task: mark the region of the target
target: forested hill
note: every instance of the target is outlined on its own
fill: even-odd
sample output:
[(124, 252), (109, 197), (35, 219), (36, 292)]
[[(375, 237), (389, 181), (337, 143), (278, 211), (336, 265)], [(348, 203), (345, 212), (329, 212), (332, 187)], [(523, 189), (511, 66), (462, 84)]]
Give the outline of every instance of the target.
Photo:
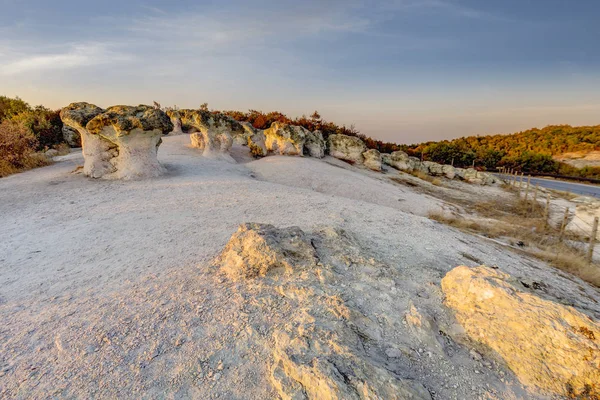
[(482, 168), (493, 169), (498, 166), (508, 166), (527, 172), (541, 172), (581, 176), (595, 177), (600, 175), (600, 168), (586, 168), (579, 170), (567, 165), (555, 161), (553, 157), (572, 152), (588, 152), (600, 149), (600, 125), (592, 126), (573, 127), (568, 125), (555, 125), (540, 129), (536, 128), (514, 134), (464, 137), (448, 141), (430, 142), (408, 146), (407, 152), (418, 156), (422, 154), (425, 159), (443, 163), (453, 163), (457, 166), (465, 166), (474, 164)]

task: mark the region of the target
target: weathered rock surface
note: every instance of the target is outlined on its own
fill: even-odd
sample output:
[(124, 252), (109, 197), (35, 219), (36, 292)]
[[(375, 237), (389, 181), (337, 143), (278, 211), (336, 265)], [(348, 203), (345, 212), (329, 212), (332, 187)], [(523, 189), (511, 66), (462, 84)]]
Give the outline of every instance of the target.
[(244, 122), (239, 122), (243, 128), (244, 132), (236, 132), (233, 136), (233, 140), (235, 144), (246, 146), (248, 145), (248, 141), (252, 136), (256, 134), (257, 130), (253, 126), (251, 123), (243, 121)]
[(381, 155), (379, 151), (375, 149), (370, 149), (363, 153), (364, 163), (365, 167), (375, 171), (381, 171), (382, 167), (382, 162)]
[(157, 108), (144, 105), (134, 106), (120, 106), (109, 107), (105, 112), (96, 116), (87, 123), (86, 128), (90, 134), (99, 136), (113, 143), (118, 148), (118, 155), (111, 161), (116, 171), (109, 177), (116, 179), (136, 179), (160, 176), (164, 171), (157, 158), (157, 151), (161, 141), (161, 137), (172, 130), (173, 126), (170, 120), (164, 112)]
[(396, 151), (389, 154), (382, 154), (382, 160), (385, 164), (402, 171), (411, 171), (414, 169), (410, 162), (409, 157), (405, 152), (401, 151)]
[(600, 325), (589, 317), (573, 308), (543, 299), (524, 290), (518, 281), (508, 275), (486, 267), (470, 268), (462, 266), (451, 270), (442, 281), (442, 288), (446, 296), (446, 305), (455, 311), (457, 319), (470, 339), (497, 353), (524, 384), (535, 387), (545, 392), (573, 398), (598, 398), (600, 391)]
[(454, 179), (456, 176), (456, 171), (454, 167), (450, 165), (443, 165), (442, 168), (442, 172), (445, 177), (449, 179)]
[(429, 174), (435, 176), (442, 176), (443, 174), (443, 166), (440, 164), (434, 162), (428, 161), (423, 161), (422, 164)]
[(183, 134), (182, 123), (180, 115), (178, 110), (167, 110), (166, 113), (169, 118), (170, 118), (171, 122), (173, 125), (173, 130), (168, 134), (171, 135), (176, 135)]
[(269, 129), (264, 130), (265, 142), (268, 151), (282, 155), (297, 155), (302, 156), (304, 153), (304, 147), (306, 139), (311, 132), (302, 127), (290, 125), (279, 122), (273, 122)]
[(353, 163), (362, 164), (364, 160), (363, 154), (367, 149), (365, 144), (360, 138), (341, 134), (333, 134), (328, 137), (328, 144), (329, 154), (333, 157), (344, 160), (349, 161)]
[(247, 144), (250, 150), (251, 154), (255, 157), (262, 157), (267, 156), (268, 152), (265, 142), (266, 140), (263, 130), (257, 130), (255, 134), (248, 138)]
[(62, 130), (63, 138), (67, 144), (71, 147), (81, 147), (81, 136), (78, 130), (68, 125), (64, 124), (63, 125)]
[(116, 144), (98, 135), (90, 133), (86, 127), (89, 121), (105, 111), (101, 108), (91, 104), (83, 102), (78, 103), (73, 103), (61, 110), (60, 116), (63, 123), (77, 130), (80, 134), (84, 159), (84, 166), (83, 171), (84, 175), (94, 178), (100, 178), (113, 173), (116, 169), (114, 165), (113, 159), (118, 156), (118, 148)]
[(306, 133), (306, 138), (304, 148), (306, 154), (312, 157), (319, 158), (323, 158), (325, 155), (326, 147), (326, 143), (320, 130), (318, 130), (311, 132), (307, 130)]
[(205, 110), (179, 110), (181, 117), (182, 124), (197, 129), (200, 133), (193, 133), (190, 135), (192, 147), (196, 147), (203, 150), (203, 156), (213, 158), (219, 158), (224, 157), (229, 159), (229, 152), (233, 143), (233, 136), (241, 135), (245, 135), (246, 132), (243, 126), (232, 118), (223, 114), (210, 112)]
[[(377, 277), (392, 272), (387, 267), (362, 257), (354, 239), (344, 231), (328, 228), (309, 235), (297, 228), (278, 229), (270, 225), (244, 223), (232, 237), (215, 264), (236, 284), (232, 296), (253, 299), (252, 304), (264, 304), (270, 311), (254, 314), (262, 317), (264, 323), (254, 319), (254, 324), (270, 326), (260, 335), (253, 335), (244, 348), (267, 348), (270, 353), (269, 380), (280, 398), (289, 399), (431, 399), (429, 392), (422, 384), (407, 376), (410, 372), (401, 370), (401, 366), (408, 362), (407, 356), (400, 351), (384, 346), (384, 335), (393, 333), (402, 323), (404, 316), (394, 311), (392, 305), (397, 300), (394, 295), (382, 294), (382, 285), (389, 285), (388, 281)], [(384, 349), (394, 357), (388, 359), (384, 355)], [(388, 310), (385, 318), (378, 317), (384, 310)], [(358, 306), (354, 299), (361, 299)]]
[(220, 257), (219, 262), (230, 277), (240, 277), (249, 278), (266, 275), (271, 269), (282, 268), (287, 273), (293, 272), (294, 268), (304, 267), (315, 265), (317, 261), (315, 250), (300, 229), (296, 227), (284, 229), (277, 229), (271, 225), (252, 223), (245, 223), (240, 226), (237, 231), (231, 238)]

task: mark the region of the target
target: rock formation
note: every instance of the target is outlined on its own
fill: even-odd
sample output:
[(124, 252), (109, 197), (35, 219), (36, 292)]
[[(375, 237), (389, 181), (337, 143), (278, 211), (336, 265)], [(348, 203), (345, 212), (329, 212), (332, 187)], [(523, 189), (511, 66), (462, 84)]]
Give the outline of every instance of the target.
[(210, 158), (223, 157), (229, 158), (229, 152), (233, 142), (233, 136), (240, 135), (244, 135), (246, 131), (241, 124), (230, 117), (219, 113), (214, 113), (204, 110), (179, 110), (181, 117), (182, 124), (196, 128), (199, 132), (190, 134), (191, 146), (203, 150), (203, 155)]
[(62, 132), (63, 138), (67, 144), (71, 147), (81, 147), (81, 136), (79, 132), (74, 128), (68, 125), (64, 124), (63, 123)]
[(471, 340), (497, 353), (514, 372), (523, 384), (537, 388), (547, 393), (573, 398), (598, 398), (600, 394), (600, 324), (578, 310), (539, 297), (527, 291), (519, 282), (508, 275), (486, 267), (470, 268), (462, 266), (451, 270), (442, 281), (442, 288), (446, 298), (446, 305), (454, 310), (457, 319)]
[(272, 122), (271, 128), (264, 130), (265, 139), (265, 143), (268, 151), (276, 153), (280, 155), (297, 155), (302, 156), (304, 153), (304, 145), (307, 137), (311, 132), (300, 126), (295, 126), (279, 122)]
[(173, 125), (173, 130), (168, 134), (171, 135), (176, 135), (183, 134), (181, 118), (178, 110), (167, 110), (166, 113), (169, 118), (170, 118), (171, 122)]
[(396, 151), (389, 154), (382, 154), (382, 162), (396, 169), (403, 171), (411, 171), (414, 169), (409, 160), (409, 156), (405, 152), (401, 151)]
[(62, 109), (60, 115), (63, 123), (77, 130), (81, 136), (84, 159), (83, 173), (93, 178), (122, 179), (132, 179), (157, 176), (161, 174), (163, 170), (157, 159), (157, 149), (161, 141), (161, 136), (172, 129), (172, 125), (164, 112), (149, 106), (115, 106), (105, 110), (88, 103), (74, 103)]
[(318, 130), (311, 132), (307, 130), (306, 140), (304, 147), (304, 153), (312, 157), (319, 158), (323, 158), (325, 155), (326, 147), (326, 143), (320, 130)]
[[(279, 229), (269, 225), (249, 223), (241, 225), (215, 262), (234, 284), (235, 291), (231, 296), (251, 299), (254, 304), (267, 306), (270, 311), (255, 313), (254, 325), (267, 327), (262, 335), (253, 335), (249, 342), (242, 345), (247, 348), (269, 348), (269, 380), (281, 399), (432, 399), (428, 390), (416, 380), (403, 376), (410, 373), (400, 369), (410, 361), (399, 351), (386, 350), (393, 358), (386, 359), (384, 350), (378, 347), (386, 334), (394, 335), (397, 328), (402, 326), (403, 315), (392, 309), (398, 298), (388, 293), (382, 294), (378, 275), (388, 276), (393, 270), (362, 257), (354, 239), (344, 231), (328, 228), (309, 235), (296, 227)], [(367, 309), (376, 311), (377, 315), (365, 314)]]
[(375, 149), (370, 149), (363, 153), (364, 162), (364, 166), (372, 170), (377, 171), (382, 171), (382, 162), (381, 155), (379, 151)]
[(239, 122), (243, 128), (244, 132), (242, 133), (235, 134), (233, 137), (234, 143), (240, 145), (246, 146), (248, 145), (248, 141), (251, 137), (255, 135), (257, 130), (255, 129), (251, 123), (247, 122), (243, 121), (245, 122)]
[(133, 179), (153, 177), (161, 175), (164, 171), (157, 158), (157, 150), (162, 141), (161, 137), (171, 131), (173, 126), (166, 114), (159, 109), (141, 104), (140, 106), (114, 106), (109, 108), (103, 113), (96, 116), (87, 123), (86, 128), (89, 133), (103, 138), (114, 144), (118, 150), (118, 154), (111, 162), (116, 170), (110, 178), (123, 179)]
[(94, 105), (83, 102), (79, 103), (73, 103), (61, 110), (60, 116), (63, 123), (77, 130), (80, 134), (84, 159), (84, 166), (83, 171), (84, 175), (94, 178), (100, 178), (114, 172), (116, 167), (112, 161), (118, 154), (118, 149), (116, 145), (107, 139), (89, 132), (86, 127), (90, 120), (105, 111)]
[(250, 150), (251, 154), (255, 157), (262, 157), (267, 156), (268, 152), (265, 142), (266, 140), (263, 130), (257, 130), (255, 134), (248, 138), (247, 144)]
[(341, 134), (333, 134), (328, 137), (328, 144), (329, 154), (333, 157), (358, 164), (362, 164), (364, 160), (363, 154), (367, 149), (365, 144), (360, 138)]

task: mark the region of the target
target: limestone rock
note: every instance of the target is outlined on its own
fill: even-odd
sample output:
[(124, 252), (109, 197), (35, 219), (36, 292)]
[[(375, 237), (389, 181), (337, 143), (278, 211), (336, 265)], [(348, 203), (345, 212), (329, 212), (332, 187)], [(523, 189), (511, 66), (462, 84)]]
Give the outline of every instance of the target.
[(307, 133), (305, 142), (304, 147), (305, 153), (312, 157), (318, 158), (322, 158), (325, 156), (326, 144), (321, 131), (317, 130), (313, 132), (307, 130), (306, 133)]
[(114, 172), (115, 168), (113, 159), (118, 155), (118, 150), (117, 145), (106, 139), (98, 135), (90, 133), (86, 127), (89, 122), (98, 115), (104, 112), (104, 110), (94, 105), (83, 102), (73, 103), (61, 110), (60, 116), (63, 123), (77, 130), (81, 136), (82, 151), (84, 158), (83, 174), (93, 178), (100, 178), (108, 175)]
[(242, 277), (249, 278), (264, 276), (271, 270), (277, 268), (283, 268), (288, 274), (296, 268), (301, 268), (317, 264), (317, 257), (315, 251), (310, 242), (299, 228), (295, 227), (283, 229), (278, 229), (271, 225), (252, 223), (245, 223), (240, 226), (238, 230), (231, 238), (219, 258), (219, 263), (224, 271), (232, 278)]
[(172, 136), (183, 134), (182, 123), (180, 115), (178, 111), (179, 110), (167, 110), (166, 114), (170, 118), (171, 122), (173, 125), (173, 130), (168, 134)]
[(456, 176), (456, 171), (454, 167), (450, 165), (443, 165), (442, 168), (442, 172), (445, 177), (449, 179), (454, 179)]
[(465, 180), (466, 169), (462, 168), (455, 168), (455, 177), (457, 177), (462, 180)]
[(266, 140), (263, 130), (257, 130), (255, 134), (248, 138), (247, 144), (250, 150), (251, 154), (255, 157), (262, 157), (267, 156), (268, 152), (265, 142)]
[(300, 126), (295, 126), (279, 122), (272, 122), (271, 128), (264, 130), (265, 142), (268, 151), (277, 153), (281, 155), (297, 155), (302, 156), (304, 152), (304, 147), (306, 139), (311, 132)]
[(76, 148), (81, 147), (81, 136), (78, 130), (68, 125), (63, 124), (62, 131), (63, 138), (67, 144), (71, 147), (75, 147)]
[(229, 151), (233, 143), (233, 136), (240, 135), (245, 135), (246, 132), (241, 124), (230, 117), (220, 113), (214, 113), (204, 110), (178, 110), (181, 116), (182, 124), (186, 126), (191, 126), (200, 132), (191, 135), (191, 143), (192, 147), (197, 147), (203, 150), (203, 156), (213, 158), (217, 158), (224, 157), (230, 160)]
[(328, 137), (328, 144), (329, 154), (333, 157), (344, 160), (349, 161), (353, 163), (362, 164), (364, 161), (363, 153), (367, 150), (366, 146), (360, 138), (341, 134), (333, 134)]
[(363, 153), (365, 167), (375, 171), (381, 171), (382, 167), (382, 162), (381, 155), (379, 151), (375, 149), (370, 149)]
[(444, 175), (443, 170), (443, 166), (440, 164), (434, 162), (428, 161), (423, 161), (422, 163), (423, 165), (427, 170), (430, 175), (436, 176), (440, 176)]
[(161, 137), (172, 130), (173, 126), (170, 120), (164, 112), (154, 107), (144, 105), (134, 106), (124, 106), (120, 105), (108, 108), (105, 112), (96, 116), (87, 123), (86, 128), (90, 134), (99, 136), (113, 143), (118, 148), (118, 154), (112, 162), (115, 170), (110, 178), (121, 179), (135, 179), (153, 177), (161, 175), (164, 171), (157, 158), (157, 150), (162, 141)]
[(389, 154), (382, 154), (382, 160), (385, 164), (402, 171), (411, 171), (414, 169), (410, 162), (409, 157), (405, 152), (401, 151), (396, 151)]
[(237, 132), (233, 135), (233, 139), (234, 143), (240, 145), (247, 146), (249, 138), (256, 134), (256, 130), (251, 123), (245, 121), (243, 122), (239, 122), (243, 128), (243, 133)]
[(470, 339), (496, 352), (513, 371), (522, 383), (539, 389), (545, 392), (573, 398), (580, 396), (587, 398), (597, 398), (600, 394), (600, 324), (573, 308), (543, 299), (521, 289), (519, 282), (504, 273), (483, 266), (472, 269), (461, 265), (451, 271), (442, 279), (442, 288), (446, 297), (445, 304), (454, 310), (458, 321), (464, 328)]

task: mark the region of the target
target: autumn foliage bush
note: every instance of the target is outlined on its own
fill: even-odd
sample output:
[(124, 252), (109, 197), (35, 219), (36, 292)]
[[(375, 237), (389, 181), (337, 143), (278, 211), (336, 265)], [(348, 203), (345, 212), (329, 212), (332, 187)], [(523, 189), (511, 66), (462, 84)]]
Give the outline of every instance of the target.
[(33, 133), (25, 127), (23, 123), (10, 120), (5, 120), (0, 123), (0, 178), (19, 171), (34, 168), (40, 166), (47, 165), (49, 162), (45, 156), (35, 152), (39, 144), (37, 139)]

